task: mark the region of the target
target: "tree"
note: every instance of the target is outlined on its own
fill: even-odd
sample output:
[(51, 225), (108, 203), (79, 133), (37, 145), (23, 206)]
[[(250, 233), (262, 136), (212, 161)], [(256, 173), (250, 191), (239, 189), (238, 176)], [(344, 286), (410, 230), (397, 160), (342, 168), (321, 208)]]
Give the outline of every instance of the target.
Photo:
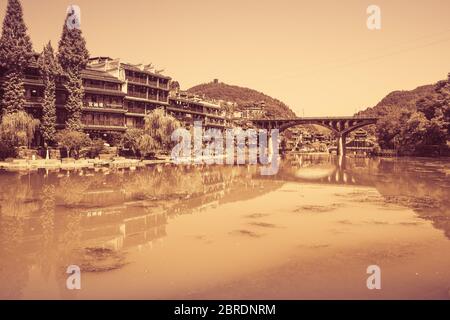
[(153, 155), (158, 149), (158, 144), (150, 135), (146, 134), (145, 134), (140, 137), (138, 141), (138, 145), (139, 151), (142, 157), (146, 157), (150, 155)]
[(13, 113), (19, 111), (23, 111), (26, 103), (25, 95), (25, 91), (23, 78), (21, 74), (17, 72), (7, 72), (2, 88), (3, 94), (1, 102), (1, 107), (4, 113)]
[(87, 155), (91, 158), (93, 158), (97, 157), (104, 151), (105, 147), (105, 141), (101, 139), (93, 139), (87, 151)]
[(146, 115), (145, 119), (144, 132), (154, 139), (156, 146), (157, 147), (165, 151), (169, 151), (174, 142), (171, 141), (171, 136), (174, 131), (181, 126), (180, 122), (172, 116), (166, 114), (164, 110), (159, 108), (154, 110)]
[(69, 156), (74, 156), (75, 158), (79, 158), (80, 152), (82, 148), (89, 147), (92, 143), (90, 138), (86, 134), (82, 132), (70, 130), (68, 129), (64, 129), (56, 134), (56, 140), (59, 146), (66, 149)]
[(39, 121), (26, 113), (25, 111), (18, 111), (13, 113), (8, 113), (3, 116), (0, 125), (0, 139), (6, 144), (14, 148), (21, 146), (29, 146), (33, 139), (36, 130), (39, 125)]
[(66, 23), (68, 15), (64, 23), (62, 35), (59, 44), (57, 58), (60, 64), (64, 70), (69, 70), (73, 72), (81, 72), (87, 65), (89, 58), (89, 53), (86, 47), (86, 42), (82, 34), (81, 30), (77, 28), (73, 28), (69, 29)]
[(406, 111), (392, 111), (379, 119), (376, 126), (376, 135), (381, 148), (386, 149), (396, 149), (398, 146), (398, 141), (402, 132), (402, 128), (410, 117), (410, 112)]
[(81, 72), (87, 65), (89, 57), (89, 53), (87, 49), (85, 40), (80, 29), (76, 28), (68, 28), (66, 22), (68, 17), (67, 15), (63, 28), (63, 30), (59, 45), (57, 57), (59, 63), (66, 72), (67, 81), (66, 81), (65, 85), (68, 95), (66, 106), (68, 114), (66, 125), (67, 129), (71, 130), (80, 131), (82, 130), (81, 116), (83, 99), (84, 94), (82, 85)]
[(53, 143), (55, 139), (56, 129), (56, 89), (56, 77), (62, 73), (62, 71), (55, 57), (54, 51), (50, 42), (45, 47), (38, 60), (38, 67), (44, 83), (44, 91), (43, 112), (41, 126), (41, 130), (44, 141), (47, 144)]
[(83, 126), (81, 116), (82, 118), (82, 111), (84, 91), (82, 87), (82, 80), (80, 75), (76, 72), (69, 71), (65, 74), (67, 74), (67, 78), (66, 82), (64, 86), (68, 92), (68, 96), (66, 102), (65, 109), (66, 107), (67, 115), (66, 128), (73, 131), (82, 131)]
[(4, 94), (1, 101), (1, 108), (8, 113), (23, 110), (25, 103), (25, 92), (23, 80), (23, 72), (32, 59), (33, 55), (32, 43), (27, 33), (27, 28), (23, 19), (23, 13), (21, 5), (18, 0), (8, 0), (6, 12), (3, 24), (2, 34), (0, 40), (0, 66), (6, 69), (5, 80), (3, 86), (3, 90)]
[(126, 148), (131, 150), (134, 156), (136, 156), (139, 150), (139, 142), (144, 133), (143, 130), (134, 128), (129, 128), (125, 133), (122, 138), (121, 144), (123, 148)]

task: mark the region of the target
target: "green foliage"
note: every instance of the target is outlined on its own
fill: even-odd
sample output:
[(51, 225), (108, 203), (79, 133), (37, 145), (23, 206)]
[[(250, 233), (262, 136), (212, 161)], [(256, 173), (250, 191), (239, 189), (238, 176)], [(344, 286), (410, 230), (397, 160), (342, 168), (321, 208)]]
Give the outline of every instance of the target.
[(69, 156), (73, 156), (78, 159), (81, 149), (91, 146), (92, 142), (90, 138), (86, 134), (82, 132), (66, 129), (61, 131), (56, 134), (56, 141), (60, 147), (66, 149)]
[(174, 146), (174, 142), (171, 141), (171, 136), (174, 131), (181, 126), (180, 122), (171, 115), (167, 115), (163, 109), (156, 109), (146, 115), (145, 119), (144, 132), (154, 139), (155, 144), (155, 148), (157, 148), (167, 152)]
[(23, 71), (30, 62), (33, 55), (32, 43), (27, 33), (27, 28), (24, 22), (21, 4), (18, 0), (9, 0), (7, 6), (6, 12), (3, 24), (2, 34), (0, 40), (0, 66), (6, 69), (6, 76), (2, 87), (3, 95), (1, 100), (0, 107), (3, 111), (9, 113), (23, 110), (25, 103), (25, 92), (23, 80)]
[(21, 146), (29, 146), (32, 141), (37, 128), (39, 125), (39, 121), (35, 119), (23, 111), (20, 111), (12, 113), (8, 113), (3, 116), (0, 125), (0, 139), (4, 146), (9, 146), (15, 148)]
[(2, 34), (0, 40), (0, 66), (5, 67), (9, 70), (13, 69), (16, 71), (21, 71), (30, 63), (33, 53), (32, 44), (30, 38), (27, 34), (27, 28), (24, 22), (22, 7), (18, 0), (8, 0), (6, 12), (3, 24)]
[(82, 109), (84, 92), (82, 86), (82, 79), (80, 73), (68, 71), (67, 76), (67, 80), (64, 86), (68, 92), (68, 95), (65, 107), (68, 115), (66, 123), (66, 128), (73, 131), (80, 131), (81, 133), (83, 127), (82, 122)]
[(45, 47), (38, 59), (37, 64), (44, 83), (44, 89), (43, 112), (41, 126), (41, 131), (44, 141), (49, 144), (53, 143), (55, 138), (56, 130), (56, 83), (55, 85), (56, 77), (62, 73), (62, 71), (55, 57), (54, 51), (50, 42)]
[(82, 126), (81, 116), (82, 114), (82, 101), (84, 94), (82, 84), (81, 72), (87, 65), (89, 57), (89, 53), (86, 47), (86, 42), (80, 30), (76, 28), (68, 29), (66, 23), (64, 23), (62, 35), (59, 44), (57, 58), (58, 61), (63, 70), (65, 70), (67, 80), (64, 86), (68, 92), (66, 107), (68, 115), (66, 124), (66, 128), (73, 131), (82, 131)]
[[(448, 80), (439, 81), (436, 85), (420, 87), (410, 92), (396, 92), (384, 99), (375, 107), (360, 113), (360, 115), (371, 116), (382, 116), (377, 124), (376, 134), (381, 148), (386, 149), (396, 149), (401, 154), (406, 154), (427, 155), (433, 148), (438, 149), (446, 146), (449, 139), (450, 113), (450, 75)], [(402, 102), (399, 106), (391, 105), (392, 101)]]
[(1, 107), (4, 113), (12, 113), (25, 110), (23, 109), (26, 103), (25, 96), (25, 91), (23, 77), (22, 73), (15, 71), (11, 71), (7, 73), (4, 81), (2, 91), (3, 89), (3, 93), (1, 101)]
[(189, 89), (188, 92), (195, 94), (202, 95), (215, 99), (237, 103), (239, 107), (261, 102), (265, 102), (265, 110), (268, 116), (275, 117), (283, 117), (288, 118), (295, 117), (295, 113), (286, 105), (284, 103), (265, 94), (252, 89), (220, 83), (211, 82), (211, 83), (197, 85)]
[(93, 139), (91, 142), (90, 146), (88, 148), (87, 153), (88, 157), (93, 158), (97, 157), (104, 151), (105, 147), (104, 144), (106, 143), (101, 139)]
[(63, 69), (73, 72), (81, 72), (86, 66), (88, 62), (89, 57), (89, 53), (86, 47), (86, 42), (82, 34), (81, 30), (75, 28), (71, 29), (67, 28), (66, 21), (65, 21), (63, 26), (63, 30), (59, 45), (57, 57), (59, 62)]
[(139, 151), (139, 143), (140, 139), (144, 134), (143, 130), (140, 129), (130, 128), (125, 133), (122, 138), (121, 144), (123, 148), (126, 148), (131, 150), (135, 156), (136, 156)]
[(158, 143), (150, 135), (146, 134), (145, 134), (140, 137), (138, 141), (138, 145), (139, 151), (142, 157), (147, 157), (151, 155), (154, 155), (158, 149)]

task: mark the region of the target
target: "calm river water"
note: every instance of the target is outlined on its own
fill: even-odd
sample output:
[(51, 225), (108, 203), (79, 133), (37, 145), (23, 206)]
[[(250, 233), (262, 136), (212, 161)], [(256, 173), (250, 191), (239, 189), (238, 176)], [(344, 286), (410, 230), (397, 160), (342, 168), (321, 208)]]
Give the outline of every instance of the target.
[[(0, 298), (83, 299), (105, 298), (162, 299), (330, 299), (427, 298), (450, 299), (450, 167), (448, 159), (338, 159), (333, 156), (292, 156), (284, 160), (277, 175), (269, 177), (260, 175), (256, 166), (185, 166), (159, 165), (134, 171), (102, 169), (96, 170), (22, 173), (0, 172)], [(81, 269), (81, 290), (67, 290), (66, 285), (66, 267), (77, 264)], [(381, 290), (367, 290), (367, 268), (370, 264), (381, 267)]]

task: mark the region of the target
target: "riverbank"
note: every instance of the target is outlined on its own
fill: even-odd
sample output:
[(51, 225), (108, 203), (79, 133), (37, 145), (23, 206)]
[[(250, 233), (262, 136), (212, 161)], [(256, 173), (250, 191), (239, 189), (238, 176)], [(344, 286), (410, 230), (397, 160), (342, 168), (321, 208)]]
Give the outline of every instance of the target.
[(112, 159), (73, 159), (69, 158), (60, 160), (54, 159), (39, 159), (33, 160), (19, 159), (15, 159), (11, 161), (4, 162), (0, 162), (0, 169), (8, 171), (31, 171), (41, 169), (49, 169), (47, 170), (58, 169), (68, 170), (81, 169), (96, 168), (100, 167), (119, 168), (135, 169), (139, 167), (144, 167), (148, 165), (170, 163), (170, 158), (148, 160), (130, 159), (122, 157), (117, 157)]

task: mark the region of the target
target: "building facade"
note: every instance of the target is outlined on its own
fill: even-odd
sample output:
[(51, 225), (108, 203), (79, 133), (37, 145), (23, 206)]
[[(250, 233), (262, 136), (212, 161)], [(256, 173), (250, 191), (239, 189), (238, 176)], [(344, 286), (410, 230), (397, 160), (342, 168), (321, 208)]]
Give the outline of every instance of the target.
[[(163, 108), (166, 112), (179, 120), (185, 127), (190, 128), (195, 121), (201, 121), (205, 129), (212, 128), (224, 129), (231, 125), (219, 103), (180, 91), (170, 93), (170, 86), (171, 78), (156, 71), (149, 65), (135, 65), (107, 57), (90, 58), (87, 68), (81, 72), (84, 94), (82, 112), (82, 120), (84, 131), (93, 138), (100, 138), (111, 143), (129, 128), (143, 128), (145, 115), (157, 108)], [(39, 55), (35, 54), (35, 59), (25, 71), (24, 81), (26, 102), (25, 110), (36, 119), (42, 119), (42, 107), (44, 95), (44, 84), (36, 62)], [(65, 107), (68, 95), (64, 85), (65, 77), (59, 77), (56, 82), (56, 111), (57, 117), (56, 126), (59, 130), (64, 129), (68, 114)], [(0, 86), (2, 83), (5, 70), (0, 69)], [(36, 144), (42, 144), (38, 134)]]
[(96, 57), (90, 59), (88, 66), (91, 69), (105, 72), (123, 83), (122, 90), (124, 96), (123, 107), (126, 109), (125, 120), (127, 128), (142, 128), (144, 125), (144, 118), (147, 113), (157, 108), (166, 108), (169, 104), (169, 85), (171, 78), (156, 71), (149, 65), (135, 65), (124, 62), (119, 59), (112, 59), (108, 57)]
[(195, 121), (201, 121), (204, 129), (208, 129), (212, 128), (224, 130), (225, 128), (229, 127), (230, 123), (227, 119), (225, 112), (221, 105), (212, 101), (208, 101), (197, 96), (181, 91), (175, 91), (177, 92), (172, 92), (169, 98), (169, 105), (167, 108), (167, 113), (172, 115), (180, 121), (184, 127), (191, 128)]

